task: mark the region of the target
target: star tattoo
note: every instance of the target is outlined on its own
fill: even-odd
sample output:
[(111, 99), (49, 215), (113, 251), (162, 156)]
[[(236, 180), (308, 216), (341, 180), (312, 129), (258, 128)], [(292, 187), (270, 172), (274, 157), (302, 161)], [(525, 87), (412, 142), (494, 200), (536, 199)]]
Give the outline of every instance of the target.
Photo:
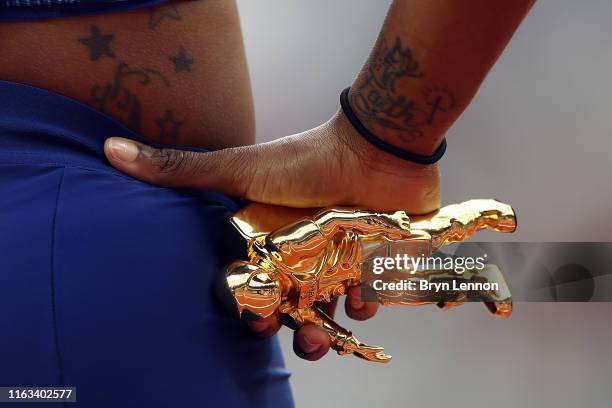
[(170, 138), (171, 139), (177, 139), (179, 130), (183, 123), (175, 119), (172, 110), (166, 108), (165, 115), (161, 118), (155, 120), (155, 122), (159, 128), (160, 134), (160, 139)]
[(107, 56), (113, 58), (116, 56), (110, 46), (115, 34), (102, 34), (101, 30), (95, 25), (90, 26), (90, 37), (79, 38), (79, 42), (89, 48), (90, 56), (90, 60), (95, 61), (103, 56)]
[(155, 30), (161, 23), (165, 18), (170, 19), (178, 21), (182, 21), (182, 17), (178, 9), (175, 5), (171, 5), (168, 7), (153, 7), (149, 8), (149, 29)]
[(187, 52), (184, 47), (181, 46), (179, 50), (176, 54), (169, 57), (169, 60), (173, 62), (175, 69), (176, 73), (185, 72), (192, 72), (192, 67), (194, 60)]

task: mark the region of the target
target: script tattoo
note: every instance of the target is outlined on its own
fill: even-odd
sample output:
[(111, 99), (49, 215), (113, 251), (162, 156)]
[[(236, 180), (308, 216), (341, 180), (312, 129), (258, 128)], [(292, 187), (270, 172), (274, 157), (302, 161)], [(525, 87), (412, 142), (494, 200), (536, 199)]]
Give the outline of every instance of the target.
[[(124, 123), (130, 128), (136, 132), (141, 132), (141, 127), (142, 109), (139, 97), (129, 88), (135, 84), (142, 86), (146, 86), (157, 80), (166, 86), (170, 87), (169, 81), (157, 70), (147, 68), (139, 69), (131, 69), (125, 62), (120, 62), (117, 67), (113, 80), (109, 83), (96, 85), (91, 89), (88, 104), (99, 110), (116, 118)], [(134, 80), (132, 82), (128, 81), (130, 79)]]
[(366, 74), (355, 84), (351, 93), (351, 105), (362, 122), (372, 122), (386, 128), (396, 130), (400, 139), (405, 142), (411, 142), (424, 136), (423, 127), (432, 124), (438, 112), (446, 112), (452, 109), (455, 103), (454, 97), (446, 88), (434, 87), (426, 89), (421, 98), (408, 97), (399, 93), (396, 88), (398, 81), (408, 78), (419, 80), (425, 76), (413, 54), (412, 50), (402, 44), (401, 40), (398, 36), (390, 47), (381, 35), (377, 41), (366, 69)]

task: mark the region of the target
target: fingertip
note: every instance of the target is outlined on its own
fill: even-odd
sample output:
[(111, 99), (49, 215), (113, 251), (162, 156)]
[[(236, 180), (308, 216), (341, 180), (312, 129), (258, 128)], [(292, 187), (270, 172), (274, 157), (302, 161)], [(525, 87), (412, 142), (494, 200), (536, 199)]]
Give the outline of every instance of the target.
[(281, 324), (279, 319), (277, 315), (273, 315), (264, 319), (254, 320), (247, 320), (246, 324), (253, 332), (253, 333), (259, 337), (264, 338), (272, 336), (277, 333), (280, 328)]
[(293, 346), (295, 354), (302, 358), (311, 361), (316, 361), (326, 355), (330, 348), (331, 344), (329, 334), (323, 329), (314, 325), (306, 325), (297, 330), (294, 334)]
[(361, 310), (365, 306), (365, 302), (362, 301), (361, 296), (361, 289), (359, 286), (355, 286), (349, 288), (347, 292), (347, 300), (346, 298), (347, 306), (356, 311)]
[(345, 305), (345, 313), (351, 318), (355, 320), (366, 320), (374, 316), (378, 310), (379, 304), (376, 302), (364, 302), (361, 297), (361, 287), (356, 286), (349, 288)]
[(119, 137), (109, 137), (104, 144), (104, 151), (107, 157), (111, 161), (121, 163), (132, 163), (138, 158), (140, 151), (139, 145), (132, 140)]

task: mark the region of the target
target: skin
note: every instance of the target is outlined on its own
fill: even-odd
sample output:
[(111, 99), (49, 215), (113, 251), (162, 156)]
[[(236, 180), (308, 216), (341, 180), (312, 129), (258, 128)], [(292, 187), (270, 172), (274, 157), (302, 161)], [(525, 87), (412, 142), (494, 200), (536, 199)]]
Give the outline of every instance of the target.
[[(146, 10), (94, 17), (82, 17), (23, 25), (0, 25), (0, 50), (4, 51), (0, 77), (46, 88), (91, 103), (92, 86), (109, 84), (116, 78), (119, 60), (139, 69), (154, 69), (164, 74), (171, 86), (156, 78), (145, 90), (128, 81), (127, 90), (141, 96), (142, 117), (137, 130), (157, 142), (222, 149), (204, 153), (158, 149), (118, 137), (108, 139), (104, 149), (110, 164), (138, 179), (165, 187), (195, 187), (215, 190), (261, 202), (300, 207), (350, 205), (379, 210), (404, 210), (411, 215), (433, 211), (440, 206), (440, 180), (438, 164), (423, 166), (401, 160), (375, 148), (358, 135), (340, 111), (322, 126), (265, 144), (255, 145), (252, 102), (235, 4), (231, 1), (206, 1), (178, 3), (181, 19), (166, 17), (153, 25)], [(348, 100), (362, 123), (378, 137), (395, 146), (419, 154), (431, 154), (473, 98), (483, 80), (535, 0), (394, 0), (373, 51), (351, 88)], [(297, 356), (317, 361), (330, 350), (328, 334), (315, 326), (305, 326), (295, 333), (294, 346)], [(378, 305), (361, 302), (357, 287), (347, 295), (346, 314), (361, 321), (374, 315)], [(108, 52), (92, 58), (92, 50), (80, 40), (94, 36), (93, 24), (101, 30), (98, 37), (113, 34), (112, 57)], [(247, 324), (262, 338), (276, 333), (280, 326), (277, 316)], [(180, 56), (181, 46), (192, 59), (191, 72), (178, 68), (168, 58)], [(167, 132), (160, 132), (158, 120), (181, 130), (170, 139)], [(129, 123), (122, 112), (108, 112)], [(172, 14), (171, 5), (160, 11)], [(327, 305), (330, 315), (336, 305)], [(46, 48), (39, 47), (43, 38)]]
[[(0, 78), (33, 85), (77, 99), (118, 119), (137, 132), (154, 141), (167, 144), (198, 146), (214, 149), (253, 144), (255, 140), (255, 126), (251, 91), (236, 5), (234, 1), (205, 0), (173, 3), (164, 6), (118, 13), (0, 24), (0, 48), (2, 59)], [(104, 91), (115, 84), (122, 63), (124, 65), (119, 97), (104, 96)], [(170, 118), (181, 124), (175, 132), (171, 121), (162, 122), (164, 133), (156, 121), (165, 119), (167, 110), (173, 112)], [(127, 109), (118, 107), (128, 92), (131, 97)], [(136, 103), (140, 108), (140, 114), (134, 114)], [(141, 85), (146, 78), (149, 82)]]

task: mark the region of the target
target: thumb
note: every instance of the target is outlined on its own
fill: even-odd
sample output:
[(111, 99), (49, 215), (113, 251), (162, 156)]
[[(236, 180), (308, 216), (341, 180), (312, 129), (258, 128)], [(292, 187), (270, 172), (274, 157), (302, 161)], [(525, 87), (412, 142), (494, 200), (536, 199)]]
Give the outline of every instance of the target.
[(132, 140), (117, 137), (113, 137), (106, 140), (104, 147), (105, 154), (112, 165), (119, 170), (133, 177), (158, 186), (168, 187), (209, 189), (236, 196), (247, 197), (248, 189), (257, 168), (258, 157), (261, 149), (257, 146), (240, 147), (208, 152), (198, 152), (165, 148), (158, 149)]

